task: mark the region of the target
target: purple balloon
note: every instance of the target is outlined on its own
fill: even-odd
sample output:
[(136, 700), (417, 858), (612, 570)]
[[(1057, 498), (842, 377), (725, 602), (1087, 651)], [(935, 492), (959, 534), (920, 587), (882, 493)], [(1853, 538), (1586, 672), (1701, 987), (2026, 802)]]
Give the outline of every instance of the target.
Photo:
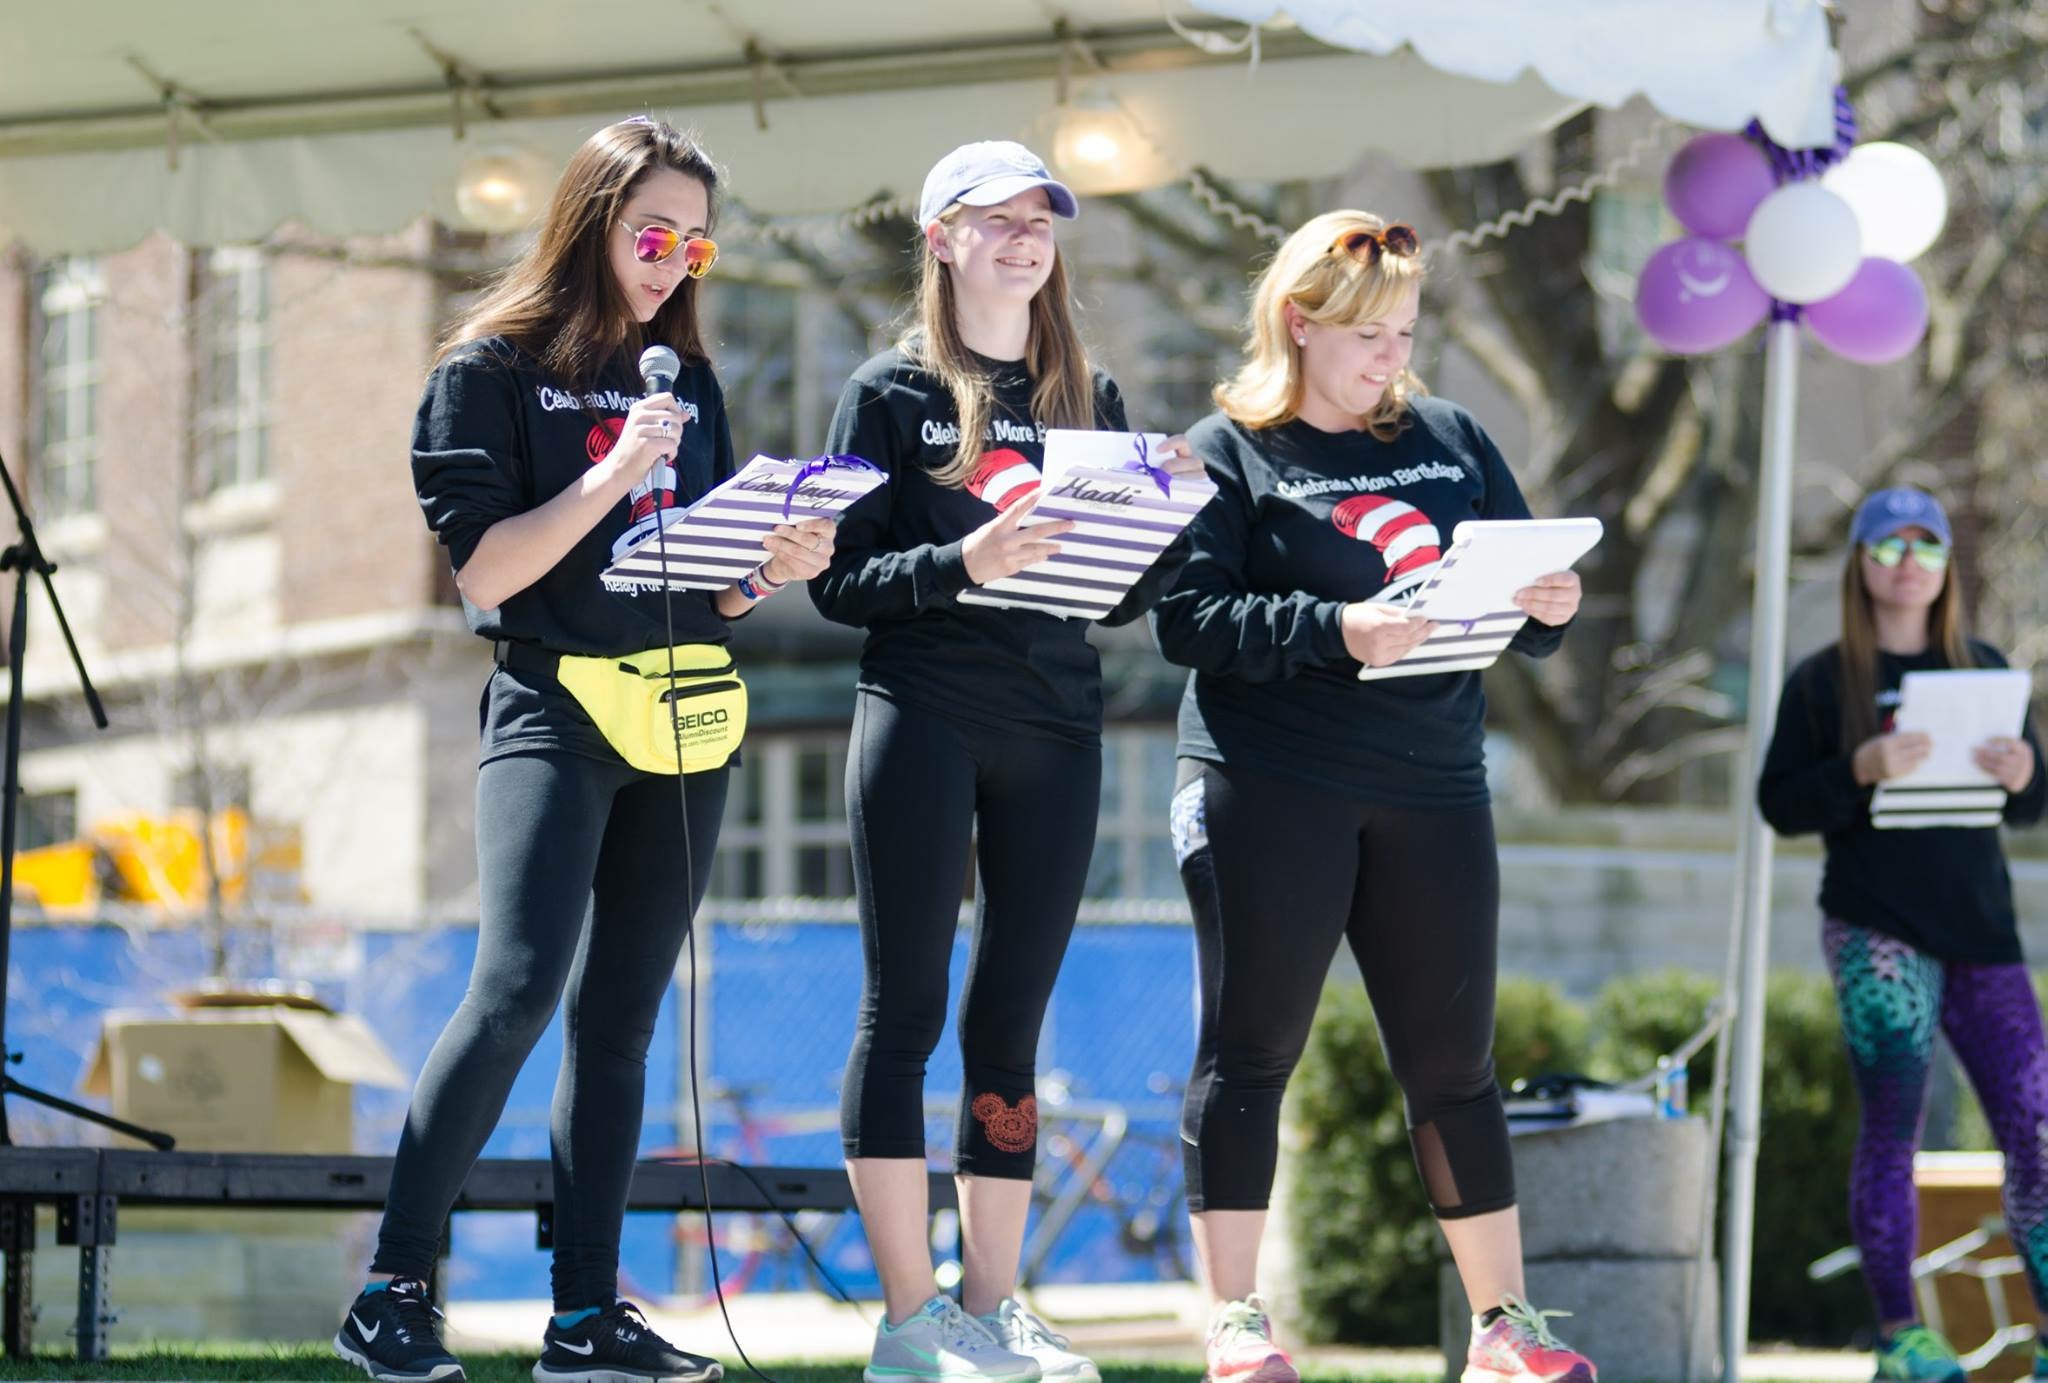
[(1929, 323), (1929, 304), (1923, 283), (1909, 267), (1888, 259), (1865, 258), (1847, 287), (1830, 298), (1805, 307), (1805, 319), (1816, 337), (1837, 354), (1854, 362), (1873, 365), (1893, 362), (1909, 354), (1924, 336)]
[(1667, 349), (1682, 355), (1712, 352), (1737, 340), (1764, 319), (1771, 300), (1755, 280), (1741, 254), (1714, 240), (1695, 237), (1666, 244), (1651, 256), (1640, 274), (1636, 297), (1637, 318), (1646, 332)]
[(1769, 158), (1754, 142), (1734, 134), (1708, 133), (1693, 138), (1678, 151), (1667, 168), (1664, 184), (1665, 199), (1674, 216), (1693, 234), (1723, 241), (1740, 240), (1756, 206), (1778, 185)]

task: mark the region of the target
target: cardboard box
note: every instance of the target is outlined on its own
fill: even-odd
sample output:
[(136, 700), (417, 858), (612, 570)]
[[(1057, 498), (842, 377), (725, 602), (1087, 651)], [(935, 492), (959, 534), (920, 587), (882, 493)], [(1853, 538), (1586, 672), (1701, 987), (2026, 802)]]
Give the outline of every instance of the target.
[(403, 1090), (410, 1083), (378, 1039), (360, 1018), (307, 1008), (277, 1006), (197, 1009), (181, 1014), (115, 1012), (107, 1014), (82, 1091), (110, 1097), (114, 1115), (175, 1136), (180, 1151), (348, 1153), (353, 1151), (352, 1088), (359, 1083)]

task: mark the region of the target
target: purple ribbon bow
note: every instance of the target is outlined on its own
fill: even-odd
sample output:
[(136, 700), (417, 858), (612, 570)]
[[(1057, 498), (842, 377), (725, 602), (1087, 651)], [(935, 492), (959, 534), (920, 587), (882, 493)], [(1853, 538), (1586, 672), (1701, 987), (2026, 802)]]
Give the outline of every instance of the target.
[(879, 468), (862, 458), (848, 454), (822, 454), (804, 463), (795, 474), (786, 488), (783, 509), (784, 519), (790, 518), (793, 502), (805, 480), (834, 468), (864, 471), (881, 474)]
[(1149, 458), (1149, 444), (1143, 434), (1137, 434), (1134, 439), (1135, 458), (1125, 463), (1123, 469), (1148, 475), (1166, 497), (1171, 498), (1171, 473), (1163, 467), (1152, 464)]

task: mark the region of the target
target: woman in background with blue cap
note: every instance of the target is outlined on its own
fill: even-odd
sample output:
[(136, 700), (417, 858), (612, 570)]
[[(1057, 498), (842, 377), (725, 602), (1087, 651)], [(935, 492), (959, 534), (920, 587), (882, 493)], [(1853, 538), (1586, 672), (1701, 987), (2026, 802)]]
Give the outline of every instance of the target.
[[(842, 1089), (843, 1148), (887, 1301), (867, 1379), (1094, 1380), (1098, 1372), (1013, 1296), (1036, 1156), (1035, 1060), (1041, 1023), (1085, 886), (1099, 808), (1102, 703), (1099, 662), (1082, 620), (957, 602), (960, 594), (1054, 555), (1065, 522), (1027, 527), (1048, 428), (1127, 430), (1115, 383), (1091, 366), (1074, 321), (1066, 267), (1055, 246), (1054, 223), (1077, 215), (1075, 196), (1020, 144), (987, 141), (959, 147), (930, 170), (919, 205), (921, 279), (909, 335), (853, 374), (831, 420), (829, 451), (863, 456), (892, 478), (846, 511), (831, 566), (811, 583), (812, 600), (829, 619), (867, 629), (847, 771), (847, 803), (866, 974), (857, 1030)], [(943, 1029), (954, 935), (971, 862), (979, 880), (975, 928), (959, 1019), (963, 1080), (955, 1148), (962, 1221), (963, 1304), (938, 1291), (928, 1243), (923, 1076)], [(1142, 615), (1180, 566), (1178, 545), (1161, 557), (1103, 623), (1124, 624)], [(1165, 443), (1169, 472), (1200, 471), (1182, 438)]]
[[(2010, 878), (1996, 826), (1939, 825), (1879, 832), (1870, 805), (1876, 786), (1913, 770), (1932, 752), (1927, 734), (1893, 730), (1906, 672), (2008, 665), (1997, 649), (1965, 635), (1959, 583), (1949, 569), (1952, 530), (1939, 502), (1916, 489), (1872, 493), (1855, 514), (1841, 586), (1842, 637), (1795, 668), (1785, 689), (1759, 786), (1759, 810), (1780, 835), (1822, 833), (1826, 854), (1820, 896), (1824, 946), (1862, 1109), (1849, 1193), (1852, 1227), (1879, 1324), (1877, 1378), (1957, 1383), (1966, 1376), (1952, 1346), (1919, 1319), (1910, 1267), (1917, 1248), (1917, 1208), (1912, 1178), (1935, 1034), (1944, 1031), (1978, 1096), (2004, 1156), (2006, 1225), (2038, 1308), (2048, 1313), (2048, 1044), (2017, 936)], [(2019, 826), (2039, 820), (2048, 796), (2038, 743), (2029, 724), (2018, 738), (1997, 737), (1973, 748), (1974, 762), (2006, 790), (2003, 821)], [(2034, 1376), (2048, 1378), (2048, 1345), (2036, 1343)]]

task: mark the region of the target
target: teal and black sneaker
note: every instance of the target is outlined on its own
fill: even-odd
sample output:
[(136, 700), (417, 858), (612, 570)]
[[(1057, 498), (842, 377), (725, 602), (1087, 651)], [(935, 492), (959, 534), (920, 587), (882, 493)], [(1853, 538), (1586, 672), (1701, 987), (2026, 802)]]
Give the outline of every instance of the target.
[(1966, 1383), (1967, 1376), (1955, 1350), (1938, 1332), (1916, 1322), (1878, 1340), (1875, 1383)]

